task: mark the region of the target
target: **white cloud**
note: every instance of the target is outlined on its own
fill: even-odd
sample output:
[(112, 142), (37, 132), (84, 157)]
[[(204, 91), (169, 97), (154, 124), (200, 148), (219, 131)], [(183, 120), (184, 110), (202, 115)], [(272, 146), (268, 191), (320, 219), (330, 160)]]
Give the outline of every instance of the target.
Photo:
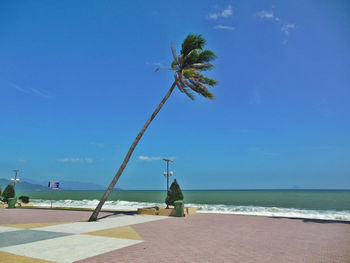
[(28, 161), (24, 159), (18, 159), (17, 161), (20, 163), (26, 163)]
[(159, 62), (152, 62), (151, 65), (158, 66), (160, 67), (164, 65), (163, 64)]
[(281, 27), (281, 31), (287, 36), (289, 35), (289, 32), (290, 30), (295, 28), (295, 24), (289, 24), (291, 23), (287, 24), (286, 24)]
[(150, 65), (160, 67), (164, 67), (163, 63), (159, 62), (146, 62), (147, 65)]
[(24, 89), (13, 83), (10, 83), (10, 85), (18, 91), (25, 93), (28, 93), (28, 91)]
[(226, 18), (232, 15), (233, 13), (232, 6), (230, 5), (226, 8), (228, 9), (226, 9), (221, 12), (221, 16), (225, 18)]
[(140, 155), (138, 159), (142, 161), (150, 161), (148, 162), (152, 161), (161, 160), (164, 158), (162, 157), (158, 157), (160, 156), (156, 157), (152, 157)]
[(216, 29), (229, 30), (233, 30), (236, 28), (231, 26), (218, 25), (214, 27)]
[(211, 13), (207, 16), (208, 19), (217, 20), (219, 18), (227, 18), (233, 15), (233, 9), (231, 5), (230, 4), (227, 8), (219, 12)]
[(263, 10), (255, 14), (258, 17), (263, 20), (273, 20), (277, 22), (280, 22), (280, 18), (275, 16), (274, 12), (273, 11), (269, 11)]
[(213, 14), (209, 14), (208, 17), (209, 19), (213, 19), (214, 20), (219, 19), (217, 18), (221, 15), (218, 13), (211, 13)]
[[(255, 14), (258, 17), (262, 20), (269, 20), (273, 21), (277, 23), (285, 23), (278, 17), (276, 17), (273, 11), (269, 11), (263, 10)], [(291, 29), (295, 29), (295, 24), (289, 23), (283, 25), (281, 28), (281, 32), (286, 36), (284, 37), (288, 37)], [(283, 42), (285, 45), (287, 42), (287, 38), (285, 38)]]
[(18, 91), (26, 94), (34, 94), (41, 97), (48, 98), (53, 98), (45, 92), (41, 90), (33, 88), (27, 89), (22, 88), (15, 84), (11, 82), (9, 82), (12, 87)]
[(174, 160), (176, 159), (174, 156), (170, 157), (154, 156), (146, 156), (142, 155), (137, 158), (141, 161), (148, 161), (146, 162), (157, 161), (165, 159), (163, 158), (167, 159)]
[(95, 161), (91, 158), (81, 158), (65, 157), (67, 158), (58, 159), (57, 161), (65, 163), (86, 163), (90, 164), (94, 162)]
[(30, 88), (31, 92), (41, 97), (50, 98), (51, 98), (51, 96), (40, 90), (39, 89), (31, 88), (31, 90)]
[[(257, 13), (256, 12), (256, 16), (257, 16), (262, 19), (272, 19), (274, 18), (274, 14), (273, 11), (269, 11), (263, 10), (261, 11)], [(279, 22), (279, 18), (277, 18), (278, 20)]]
[(58, 159), (59, 162), (70, 163), (74, 163), (81, 162), (82, 160), (81, 158), (77, 158), (65, 157), (67, 158)]

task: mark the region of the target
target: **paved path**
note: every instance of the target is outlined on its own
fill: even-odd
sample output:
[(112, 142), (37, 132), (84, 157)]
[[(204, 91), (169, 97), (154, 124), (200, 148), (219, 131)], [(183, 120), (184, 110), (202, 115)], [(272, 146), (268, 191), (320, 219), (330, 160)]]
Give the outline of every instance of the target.
[[(8, 225), (9, 221), (0, 219), (0, 262), (72, 262), (76, 260), (80, 262), (168, 262), (326, 262), (350, 262), (350, 224), (318, 220), (310, 220), (212, 214), (199, 214), (182, 218), (166, 218), (154, 216), (124, 215), (115, 216), (111, 214), (105, 213), (104, 218), (95, 223), (81, 222), (64, 223), (60, 222), (54, 223), (44, 220), (53, 217), (39, 210), (33, 210), (15, 209), (18, 211), (7, 209), (0, 211), (0, 213), (22, 213), (23, 216), (31, 219), (31, 224), (26, 224), (24, 219), (17, 225)], [(74, 217), (86, 220), (91, 212), (61, 211), (50, 211), (64, 218)], [(35, 217), (40, 218), (40, 225), (35, 221)]]
[[(90, 211), (84, 211), (62, 210), (40, 209), (21, 209), (17, 208), (15, 209), (0, 209), (0, 224), (25, 224), (29, 223), (52, 222), (64, 222), (79, 221), (88, 220), (92, 212)], [(101, 212), (99, 215), (99, 218), (113, 215), (111, 213)]]
[[(15, 214), (24, 216), (21, 220), (21, 224), (5, 224), (12, 221), (2, 221), (0, 227), (0, 262), (60, 262), (64, 263), (73, 262), (143, 242), (142, 237), (133, 229), (133, 225), (157, 220), (166, 219), (166, 217), (161, 217), (142, 215), (122, 215), (116, 216), (106, 213), (102, 214), (102, 218), (96, 222), (79, 221), (75, 222), (49, 222), (54, 214), (58, 215), (53, 220), (63, 219), (68, 220), (72, 218), (80, 219), (91, 213), (84, 213), (72, 211), (36, 210), (27, 210), (17, 209), (15, 210), (1, 210), (1, 212), (9, 212), (9, 218), (13, 217)], [(30, 223), (24, 223), (23, 224), (26, 212)], [(41, 217), (37, 218), (39, 214)]]

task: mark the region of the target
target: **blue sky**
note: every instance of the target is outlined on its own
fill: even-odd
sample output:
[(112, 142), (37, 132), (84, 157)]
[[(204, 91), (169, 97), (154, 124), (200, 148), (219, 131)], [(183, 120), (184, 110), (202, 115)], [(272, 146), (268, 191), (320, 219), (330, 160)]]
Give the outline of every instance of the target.
[(13, 169), (21, 169), (20, 177), (41, 181), (64, 180), (91, 182), (108, 185), (119, 167), (130, 145), (145, 122), (172, 84), (173, 73), (168, 71), (153, 72), (159, 65), (168, 66), (172, 60), (170, 47), (172, 40), (179, 50), (183, 39), (190, 33), (200, 33), (208, 40), (207, 48), (216, 52), (215, 68), (207, 74), (219, 80), (219, 85), (212, 90), (216, 96), (214, 102), (197, 97), (194, 102), (176, 90), (144, 135), (116, 187), (130, 189), (165, 189), (165, 180), (162, 174), (166, 166), (160, 157), (171, 157), (176, 161), (170, 166), (183, 189), (290, 188), (350, 188), (350, 84), (350, 5), (347, 1), (113, 1), (0, 1), (0, 178), (11, 177)]

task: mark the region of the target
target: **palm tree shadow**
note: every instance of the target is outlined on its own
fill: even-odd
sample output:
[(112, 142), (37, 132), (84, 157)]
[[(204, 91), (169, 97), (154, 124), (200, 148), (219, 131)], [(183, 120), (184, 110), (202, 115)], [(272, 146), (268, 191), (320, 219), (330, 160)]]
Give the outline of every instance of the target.
[(110, 212), (110, 214), (99, 217), (98, 216), (98, 220), (107, 218), (115, 216), (124, 215), (133, 215), (137, 214), (137, 211), (119, 211), (121, 212), (117, 211), (119, 212)]
[(269, 218), (278, 219), (285, 219), (296, 220), (303, 221), (305, 223), (312, 223), (329, 224), (331, 223), (336, 224), (350, 224), (350, 221), (336, 220), (317, 219), (302, 218), (290, 217), (289, 217), (271, 217)]

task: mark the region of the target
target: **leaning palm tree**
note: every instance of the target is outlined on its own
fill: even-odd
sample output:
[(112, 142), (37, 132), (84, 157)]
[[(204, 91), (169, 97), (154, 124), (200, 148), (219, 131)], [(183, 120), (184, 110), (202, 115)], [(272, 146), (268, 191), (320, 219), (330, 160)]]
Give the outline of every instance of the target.
[(135, 139), (125, 157), (123, 162), (90, 218), (89, 221), (96, 221), (99, 213), (101, 210), (103, 205), (109, 196), (127, 164), (136, 146), (149, 125), (158, 113), (173, 91), (175, 87), (185, 94), (191, 99), (195, 99), (194, 92), (206, 98), (213, 99), (214, 95), (208, 90), (208, 86), (213, 86), (217, 84), (217, 80), (203, 76), (201, 72), (211, 69), (213, 65), (208, 63), (216, 57), (215, 53), (209, 50), (203, 50), (203, 48), (206, 44), (206, 40), (200, 35), (189, 34), (185, 39), (182, 45), (181, 53), (178, 57), (174, 45), (171, 46), (174, 59), (171, 65), (171, 70), (175, 71), (173, 84), (167, 93), (146, 123)]

